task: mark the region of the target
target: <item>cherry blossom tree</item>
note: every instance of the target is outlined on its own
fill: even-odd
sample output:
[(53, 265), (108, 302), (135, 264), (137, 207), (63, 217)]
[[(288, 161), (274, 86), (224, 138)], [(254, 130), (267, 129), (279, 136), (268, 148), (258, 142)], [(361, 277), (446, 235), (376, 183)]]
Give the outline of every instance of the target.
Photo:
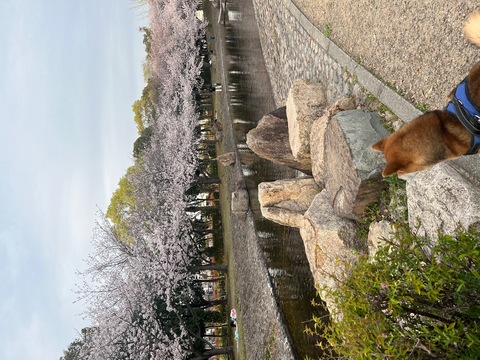
[(127, 173), (124, 180), (129, 184), (129, 195), (133, 198), (128, 207), (128, 216), (121, 216), (121, 230), (103, 214), (99, 214), (93, 237), (93, 252), (86, 260), (86, 270), (81, 273), (85, 281), (79, 286), (79, 297), (89, 305), (85, 315), (91, 320), (89, 335), (82, 343), (80, 359), (206, 359), (216, 354), (228, 352), (232, 349), (218, 349), (204, 337), (204, 325), (203, 306), (211, 305), (204, 300), (193, 273), (213, 264), (198, 264), (199, 251), (188, 210), (187, 191), (196, 180), (195, 172), (198, 167), (196, 152), (198, 141), (195, 130), (198, 120), (193, 90), (201, 86), (200, 76), (201, 64), (196, 45), (205, 25), (194, 16), (199, 0), (149, 0), (149, 48), (150, 84), (156, 84), (153, 118), (148, 121), (152, 131), (135, 164), (135, 170)]
[(83, 275), (89, 279), (80, 288), (80, 293), (90, 304), (87, 315), (92, 321), (92, 330), (90, 339), (83, 347), (81, 358), (90, 359), (120, 358), (135, 359), (151, 359), (162, 358), (183, 359), (193, 350), (192, 339), (197, 335), (191, 329), (196, 327), (185, 323), (193, 316), (185, 309), (184, 303), (192, 300), (192, 292), (188, 291), (188, 283), (193, 281), (178, 273), (175, 262), (170, 259), (169, 248), (158, 246), (154, 239), (139, 239), (134, 243), (126, 243), (119, 238), (107, 218), (103, 216), (97, 223), (93, 238), (94, 252), (86, 261), (88, 266)]

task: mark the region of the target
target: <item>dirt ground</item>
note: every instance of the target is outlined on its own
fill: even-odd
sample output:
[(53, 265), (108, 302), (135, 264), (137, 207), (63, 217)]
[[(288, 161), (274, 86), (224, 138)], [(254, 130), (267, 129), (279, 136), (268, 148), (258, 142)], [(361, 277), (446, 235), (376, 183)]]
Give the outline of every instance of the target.
[(475, 9), (480, 9), (479, 1), (469, 0), (464, 1), (458, 0), (445, 1), (431, 0), (395, 0), (385, 1), (363, 0), (293, 0), (303, 13), (349, 55), (386, 83), (393, 86), (414, 104), (427, 105), (429, 109), (444, 108), (449, 93), (467, 74), (470, 69), (480, 58), (480, 50), (467, 42), (463, 35), (463, 24), (467, 16)]

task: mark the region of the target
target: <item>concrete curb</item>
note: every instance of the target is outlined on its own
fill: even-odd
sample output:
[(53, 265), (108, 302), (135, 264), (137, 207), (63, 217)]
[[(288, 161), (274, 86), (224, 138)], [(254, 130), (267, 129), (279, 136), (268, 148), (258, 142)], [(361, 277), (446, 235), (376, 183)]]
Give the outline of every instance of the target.
[(312, 39), (316, 41), (325, 52), (343, 68), (356, 77), (358, 83), (375, 96), (379, 101), (385, 105), (396, 115), (403, 121), (407, 122), (423, 113), (416, 108), (409, 102), (386, 85), (353, 59), (336, 45), (315, 26), (310, 21), (294, 3), (290, 0), (284, 0), (286, 8), (291, 14), (302, 26)]

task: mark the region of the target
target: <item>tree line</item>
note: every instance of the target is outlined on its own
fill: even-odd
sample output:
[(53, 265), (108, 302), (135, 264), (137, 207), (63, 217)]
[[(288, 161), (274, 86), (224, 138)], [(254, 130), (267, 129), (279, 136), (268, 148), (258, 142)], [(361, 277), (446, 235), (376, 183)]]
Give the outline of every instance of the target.
[(208, 212), (216, 207), (215, 201), (207, 203), (201, 193), (212, 191), (218, 182), (212, 175), (212, 145), (205, 137), (206, 125), (199, 121), (198, 89), (202, 87), (201, 70), (204, 63), (200, 44), (205, 37), (205, 24), (194, 15), (200, 6), (200, 0), (143, 0), (147, 9), (149, 25), (142, 29), (147, 53), (144, 66), (146, 85), (141, 98), (133, 104), (134, 118), (139, 136), (133, 148), (134, 163), (120, 180), (106, 213), (99, 212), (92, 239), (93, 251), (86, 260), (87, 268), (80, 274), (82, 281), (78, 287), (79, 300), (87, 302), (86, 316), (91, 325), (81, 331), (78, 338), (70, 344), (62, 359), (207, 359), (214, 355), (229, 352), (231, 348), (218, 348), (205, 335), (208, 324), (222, 324), (222, 314), (204, 310), (226, 300), (206, 301), (201, 283), (212, 280), (197, 276), (206, 269), (225, 270), (226, 264), (213, 264), (204, 243), (207, 238), (217, 231)]

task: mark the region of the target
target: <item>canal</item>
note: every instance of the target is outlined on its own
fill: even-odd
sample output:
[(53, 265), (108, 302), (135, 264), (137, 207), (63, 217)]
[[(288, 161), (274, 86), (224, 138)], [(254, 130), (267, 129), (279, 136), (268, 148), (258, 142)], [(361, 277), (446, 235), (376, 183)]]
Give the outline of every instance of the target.
[[(230, 119), (221, 119), (225, 121), (232, 121), (236, 145), (239, 151), (253, 156), (254, 161), (242, 166), (243, 173), (249, 191), (251, 208), (253, 212), (258, 239), (265, 257), (269, 275), (274, 286), (274, 292), (290, 336), (298, 359), (303, 359), (307, 356), (317, 359), (320, 355), (314, 339), (306, 335), (304, 331), (305, 327), (310, 321), (314, 312), (318, 315), (319, 309), (312, 307), (311, 300), (315, 298), (318, 302), (303, 243), (298, 230), (278, 225), (262, 217), (257, 196), (257, 187), (260, 182), (271, 181), (304, 175), (293, 170), (256, 157), (245, 144), (247, 132), (256, 126), (259, 120), (266, 114), (275, 110), (274, 100), (269, 78), (263, 58), (254, 11), (251, 0), (232, 0), (227, 3), (225, 17), (219, 14), (220, 5), (216, 4), (214, 21), (220, 21), (224, 27), (223, 65), (227, 80), (223, 86), (223, 91), (229, 91)], [(212, 2), (206, 1), (205, 6), (212, 6)]]

